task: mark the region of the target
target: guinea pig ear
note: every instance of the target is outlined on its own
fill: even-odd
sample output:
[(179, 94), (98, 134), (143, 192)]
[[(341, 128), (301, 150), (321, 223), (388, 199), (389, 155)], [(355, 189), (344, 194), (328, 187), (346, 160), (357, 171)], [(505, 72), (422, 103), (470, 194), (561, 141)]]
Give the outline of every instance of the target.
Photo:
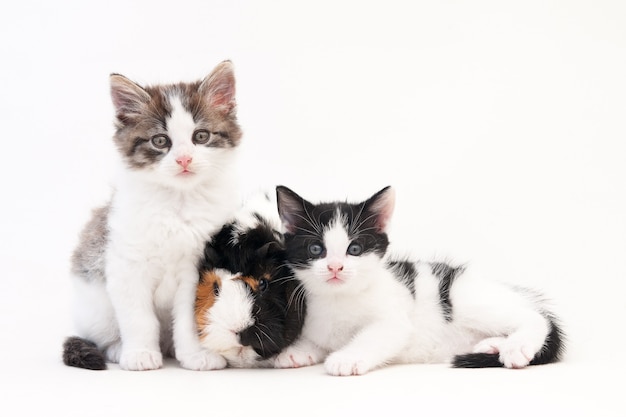
[(256, 250), (256, 255), (260, 258), (266, 259), (268, 258), (272, 258), (278, 255), (282, 252), (283, 248), (281, 246), (278, 242), (268, 242)]
[(201, 267), (204, 269), (212, 269), (217, 268), (220, 262), (220, 256), (218, 252), (211, 243), (206, 243), (204, 251), (204, 259), (202, 260)]

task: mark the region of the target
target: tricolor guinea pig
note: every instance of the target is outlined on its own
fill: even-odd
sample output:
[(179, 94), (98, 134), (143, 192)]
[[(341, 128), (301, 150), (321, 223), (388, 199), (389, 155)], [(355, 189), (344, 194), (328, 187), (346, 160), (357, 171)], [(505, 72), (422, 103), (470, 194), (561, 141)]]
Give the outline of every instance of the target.
[(272, 366), (268, 359), (279, 353), (299, 336), (302, 327), (303, 315), (303, 308), (299, 285), (291, 276), (269, 275), (257, 276), (235, 274), (223, 269), (212, 269), (204, 272), (198, 287), (195, 309), (195, 316), (201, 344), (204, 348), (223, 355), (230, 367), (259, 367)]
[(231, 367), (262, 367), (272, 365), (266, 360), (279, 353), (300, 335), (306, 310), (306, 305), (303, 288), (287, 265), (280, 222), (277, 211), (270, 200), (264, 197), (244, 207), (231, 223), (227, 224), (206, 243), (203, 260), (200, 265), (200, 276), (195, 307), (195, 316), (202, 347), (224, 355)]

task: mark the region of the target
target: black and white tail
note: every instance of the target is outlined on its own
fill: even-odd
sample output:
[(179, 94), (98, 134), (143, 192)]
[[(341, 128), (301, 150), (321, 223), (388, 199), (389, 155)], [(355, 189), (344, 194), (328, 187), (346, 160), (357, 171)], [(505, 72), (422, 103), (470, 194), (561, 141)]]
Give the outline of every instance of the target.
[[(542, 365), (559, 361), (564, 351), (564, 334), (554, 317), (548, 317), (550, 324), (551, 330), (547, 337), (543, 347), (530, 362), (529, 365)], [(503, 363), (500, 361), (498, 353), (469, 353), (455, 356), (452, 362), (452, 366), (456, 368), (476, 368), (499, 367), (504, 367)]]
[(63, 362), (68, 366), (83, 368), (93, 370), (102, 370), (107, 369), (106, 361), (103, 352), (99, 350), (95, 343), (88, 340), (77, 337), (68, 337), (63, 345)]

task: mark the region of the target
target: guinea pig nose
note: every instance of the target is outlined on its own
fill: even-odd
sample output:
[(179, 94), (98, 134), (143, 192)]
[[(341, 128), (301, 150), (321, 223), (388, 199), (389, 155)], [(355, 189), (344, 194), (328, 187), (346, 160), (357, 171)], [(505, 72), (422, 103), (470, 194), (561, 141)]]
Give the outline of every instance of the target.
[(240, 344), (244, 346), (248, 346), (255, 347), (261, 343), (262, 343), (259, 338), (255, 329), (251, 326), (241, 331), (238, 335)]

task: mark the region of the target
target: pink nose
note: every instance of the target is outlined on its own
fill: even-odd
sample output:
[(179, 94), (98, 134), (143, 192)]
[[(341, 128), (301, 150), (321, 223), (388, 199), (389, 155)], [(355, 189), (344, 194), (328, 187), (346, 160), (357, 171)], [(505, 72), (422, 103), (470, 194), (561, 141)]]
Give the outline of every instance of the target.
[(192, 157), (188, 156), (182, 156), (178, 158), (177, 157), (176, 162), (184, 168), (186, 169), (190, 164), (192, 161)]
[(329, 263), (327, 266), (328, 270), (334, 273), (336, 273), (343, 270), (343, 265), (339, 263)]

